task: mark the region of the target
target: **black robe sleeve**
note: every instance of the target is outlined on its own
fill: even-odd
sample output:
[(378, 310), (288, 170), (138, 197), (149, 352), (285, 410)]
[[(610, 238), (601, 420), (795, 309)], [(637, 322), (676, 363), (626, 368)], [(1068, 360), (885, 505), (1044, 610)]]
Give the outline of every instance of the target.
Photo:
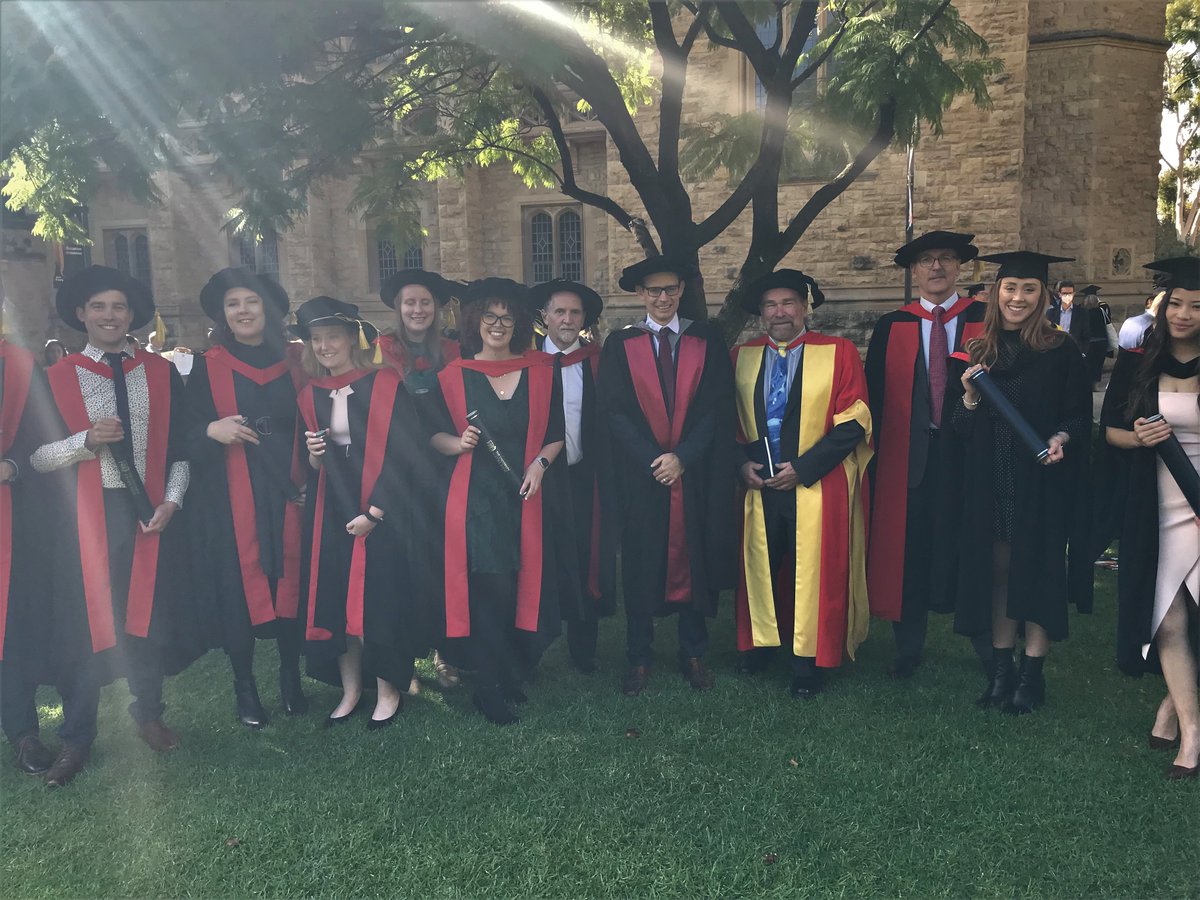
[(801, 484), (810, 487), (843, 462), (865, 436), (865, 431), (858, 421), (847, 421), (837, 425), (801, 456), (791, 462)]

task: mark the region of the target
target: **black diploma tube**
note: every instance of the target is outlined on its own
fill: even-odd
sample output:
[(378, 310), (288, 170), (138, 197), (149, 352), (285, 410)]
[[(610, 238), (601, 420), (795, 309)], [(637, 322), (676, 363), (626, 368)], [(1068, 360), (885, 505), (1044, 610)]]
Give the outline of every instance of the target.
[(485, 447), (501, 470), (507, 474), (519, 492), (523, 481), (523, 480), (512, 468), (495, 442), (477, 410), (470, 410), (466, 416), (467, 422), (479, 430)]
[(1032, 427), (1022, 415), (1003, 394), (986, 370), (980, 369), (970, 379), (978, 391), (996, 410), (1000, 416), (1013, 430), (1018, 439), (1023, 443), (1039, 462), (1043, 461), (1049, 454), (1048, 444), (1034, 431)]
[(1162, 442), (1155, 447), (1159, 457), (1175, 481), (1196, 516), (1200, 516), (1200, 474), (1192, 464), (1190, 458), (1173, 432)]

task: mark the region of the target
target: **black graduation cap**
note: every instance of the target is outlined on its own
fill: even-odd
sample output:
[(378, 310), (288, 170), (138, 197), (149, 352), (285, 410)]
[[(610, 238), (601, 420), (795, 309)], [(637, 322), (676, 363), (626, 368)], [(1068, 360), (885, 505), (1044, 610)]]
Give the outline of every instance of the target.
[(603, 307), (603, 300), (596, 291), (580, 283), (563, 279), (555, 279), (534, 286), (530, 291), (534, 306), (544, 311), (552, 295), (561, 292), (575, 293), (582, 301), (584, 312), (584, 329), (590, 328), (600, 317)]
[(979, 257), (981, 261), (997, 263), (1000, 267), (995, 280), (998, 281), (1005, 277), (1022, 278), (1037, 278), (1044, 283), (1048, 282), (1048, 269), (1050, 264), (1058, 262), (1072, 262), (1074, 258), (1055, 256), (1024, 250), (1018, 250)]
[(369, 342), (375, 340), (379, 333), (375, 326), (360, 317), (358, 306), (323, 295), (311, 299), (302, 304), (296, 311), (296, 324), (291, 326), (289, 330), (296, 336), (305, 341), (311, 340), (311, 326), (320, 325), (341, 324), (353, 333), (358, 333), (360, 349), (369, 349)]
[(221, 270), (212, 276), (202, 289), (199, 296), (200, 305), (208, 317), (214, 321), (224, 321), (224, 313), (223, 306), (225, 293), (231, 289), (241, 287), (252, 291), (265, 301), (271, 303), (285, 317), (289, 309), (289, 298), (287, 292), (273, 279), (265, 275), (259, 275), (244, 267), (230, 267)]
[(462, 291), (463, 285), (444, 278), (438, 273), (414, 268), (399, 271), (389, 276), (382, 282), (379, 294), (382, 302), (394, 310), (397, 297), (404, 287), (413, 284), (421, 285), (427, 288), (439, 306), (446, 305), (454, 295)]
[(973, 245), (974, 234), (935, 230), (924, 234), (897, 249), (894, 259), (895, 264), (906, 268), (912, 265), (922, 253), (935, 250), (950, 250), (956, 253), (960, 262), (968, 262), (978, 257), (978, 248)]
[(639, 284), (643, 284), (643, 279), (650, 275), (664, 272), (675, 273), (682, 281), (696, 277), (698, 273), (694, 267), (680, 259), (668, 256), (657, 256), (647, 258), (624, 269), (618, 283), (621, 289), (628, 292), (635, 292)]
[(114, 268), (92, 264), (65, 280), (56, 292), (55, 301), (57, 311), (62, 321), (75, 330), (85, 332), (86, 328), (74, 311), (83, 307), (93, 296), (111, 290), (119, 291), (125, 296), (133, 314), (130, 331), (136, 331), (150, 322), (155, 312), (155, 306), (151, 292), (142, 282)]
[(810, 302), (810, 309), (814, 309), (822, 304), (825, 298), (815, 279), (799, 270), (791, 269), (780, 269), (756, 280), (743, 292), (741, 305), (750, 315), (760, 315), (762, 298), (767, 291), (777, 288), (786, 288), (794, 290), (803, 298)]
[(1145, 268), (1164, 275), (1156, 278), (1156, 284), (1163, 289), (1178, 288), (1184, 290), (1200, 290), (1200, 258), (1194, 257), (1175, 257), (1155, 261), (1145, 265)]
[(1081, 294), (1085, 296), (1094, 295), (1098, 295), (1102, 288), (1094, 284), (1088, 284), (1081, 289)]

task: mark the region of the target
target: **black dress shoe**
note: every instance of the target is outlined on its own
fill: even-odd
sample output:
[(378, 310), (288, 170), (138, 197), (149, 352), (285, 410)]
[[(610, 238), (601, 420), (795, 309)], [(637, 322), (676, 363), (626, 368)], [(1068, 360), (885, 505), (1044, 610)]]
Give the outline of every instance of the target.
[(520, 717), (507, 705), (499, 688), (483, 688), (476, 690), (472, 697), (474, 705), (489, 722), (502, 726), (520, 723)]
[(518, 683), (502, 685), (500, 688), (501, 695), (507, 703), (519, 705), (528, 702), (528, 697), (521, 689)]
[(67, 744), (63, 746), (50, 769), (46, 772), (45, 779), (46, 784), (51, 787), (61, 787), (67, 785), (84, 767), (90, 756), (90, 745), (82, 746)]
[(902, 657), (897, 657), (889, 669), (889, 673), (892, 678), (896, 680), (906, 680), (912, 678), (920, 664), (919, 658), (906, 656)]
[(290, 666), (281, 666), (279, 677), (281, 704), (286, 714), (292, 716), (298, 716), (306, 714), (309, 710), (309, 702), (302, 689), (300, 672), (297, 664)]
[(363, 701), (361, 697), (351, 711), (341, 716), (326, 716), (323, 727), (327, 729), (344, 724), (348, 721), (363, 708)]
[(804, 676), (793, 677), (789, 690), (790, 695), (795, 699), (802, 700), (812, 700), (823, 691), (823, 681), (819, 678)]
[(1147, 742), (1150, 749), (1160, 751), (1173, 749), (1179, 746), (1180, 740), (1179, 735), (1172, 739), (1158, 737), (1151, 731), (1148, 735)]
[(761, 673), (769, 667), (773, 659), (773, 648), (755, 648), (740, 653), (735, 664), (735, 671), (737, 675), (753, 676)]
[(1010, 700), (1004, 705), (1003, 711), (1011, 715), (1021, 715), (1031, 713), (1045, 704), (1045, 684), (1043, 671), (1044, 657), (1031, 657), (1023, 655), (1017, 685)]
[(698, 691), (708, 691), (714, 687), (715, 680), (706, 667), (702, 658), (698, 657), (690, 657), (681, 661), (681, 673), (692, 689)]
[(975, 701), (975, 705), (980, 708), (1000, 707), (1008, 703), (1016, 686), (1017, 676), (1014, 664), (1012, 648), (994, 648), (988, 683), (984, 693)]
[(55, 762), (56, 756), (42, 743), (36, 734), (28, 734), (18, 740), (15, 750), (15, 763), (17, 768), (24, 773), (34, 775), (41, 775), (48, 771)]
[(255, 681), (252, 677), (247, 679), (235, 679), (234, 686), (237, 713), (240, 723), (250, 728), (257, 729), (265, 727), (269, 722), (269, 717), (259, 698)]
[(1200, 777), (1200, 765), (1190, 767), (1186, 767), (1173, 764), (1165, 773), (1166, 780), (1185, 780)]
[(401, 696), (396, 709), (393, 713), (384, 719), (380, 720), (372, 718), (368, 719), (367, 726), (367, 730), (378, 730), (392, 725), (401, 713), (403, 708), (403, 696)]

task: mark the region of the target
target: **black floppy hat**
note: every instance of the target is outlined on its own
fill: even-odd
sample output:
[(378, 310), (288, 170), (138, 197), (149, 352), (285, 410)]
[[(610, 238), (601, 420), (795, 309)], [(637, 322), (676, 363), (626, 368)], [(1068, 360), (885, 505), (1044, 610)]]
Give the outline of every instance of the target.
[(81, 308), (95, 295), (111, 290), (119, 291), (125, 296), (133, 313), (130, 331), (136, 331), (150, 322), (155, 312), (155, 306), (150, 289), (133, 277), (111, 267), (92, 265), (66, 279), (56, 292), (55, 303), (60, 319), (71, 328), (86, 333), (86, 327), (75, 314), (75, 310)]
[(533, 286), (530, 291), (533, 304), (538, 309), (544, 310), (555, 293), (565, 292), (577, 295), (583, 304), (584, 316), (583, 328), (590, 328), (599, 318), (603, 309), (603, 300), (596, 291), (580, 283), (563, 279), (556, 279)]
[(401, 270), (389, 276), (382, 282), (379, 293), (381, 301), (390, 308), (395, 308), (397, 298), (404, 287), (413, 284), (421, 285), (427, 288), (437, 304), (442, 306), (449, 302), (452, 297), (462, 292), (464, 286), (460, 283), (449, 280), (437, 273), (421, 269), (414, 268)]
[(961, 263), (969, 262), (978, 256), (978, 248), (973, 245), (975, 234), (936, 230), (923, 234), (897, 249), (894, 258), (895, 264), (902, 267), (911, 266), (922, 253), (939, 249), (954, 251)]
[(241, 287), (252, 291), (275, 308), (283, 316), (287, 315), (290, 301), (287, 293), (281, 285), (269, 276), (257, 274), (244, 267), (229, 267), (221, 270), (212, 276), (202, 289), (199, 296), (200, 305), (207, 316), (214, 321), (223, 321), (223, 305), (225, 293), (231, 289)]
[(695, 267), (679, 259), (667, 256), (657, 256), (647, 258), (624, 269), (617, 284), (621, 289), (628, 292), (635, 292), (638, 286), (644, 278), (650, 275), (665, 272), (675, 273), (682, 281), (696, 277), (698, 273)]
[(762, 296), (771, 289), (782, 288), (792, 289), (808, 302), (810, 309), (815, 309), (823, 303), (825, 298), (815, 279), (799, 270), (791, 269), (779, 269), (754, 281), (743, 293), (741, 303), (744, 310), (752, 315), (760, 315)]
[(311, 327), (318, 325), (341, 324), (352, 332), (358, 332), (360, 339), (360, 348), (368, 349), (362, 345), (364, 337), (368, 345), (378, 337), (378, 329), (360, 316), (358, 306), (323, 295), (311, 299), (302, 304), (296, 311), (296, 324), (289, 326), (290, 333), (305, 341), (311, 340)]
[(508, 278), (493, 276), (475, 280), (468, 283), (464, 292), (460, 297), (460, 302), (465, 305), (495, 299), (509, 304), (522, 306), (532, 314), (535, 310), (530, 289), (527, 285)]

